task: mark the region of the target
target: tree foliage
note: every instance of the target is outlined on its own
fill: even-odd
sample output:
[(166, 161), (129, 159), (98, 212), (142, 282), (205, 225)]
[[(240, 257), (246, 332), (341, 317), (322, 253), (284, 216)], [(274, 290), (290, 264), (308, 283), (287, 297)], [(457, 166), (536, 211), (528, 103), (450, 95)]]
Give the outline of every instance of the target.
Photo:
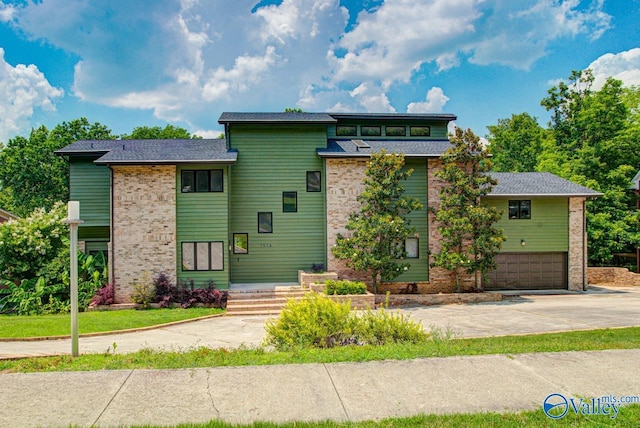
[(20, 216), (26, 216), (36, 208), (51, 209), (57, 201), (68, 201), (69, 168), (65, 160), (54, 154), (55, 151), (78, 140), (91, 139), (111, 139), (115, 138), (107, 127), (96, 122), (91, 125), (85, 117), (68, 122), (63, 122), (50, 131), (44, 126), (32, 130), (28, 138), (19, 136), (10, 140), (6, 146), (0, 152), (0, 207)]
[(552, 172), (603, 193), (603, 197), (587, 202), (587, 229), (589, 241), (589, 260), (591, 264), (602, 265), (611, 262), (615, 253), (630, 252), (640, 244), (639, 218), (635, 203), (636, 197), (628, 188), (630, 182), (640, 167), (640, 124), (638, 117), (640, 95), (637, 88), (623, 88), (621, 81), (609, 77), (600, 90), (592, 90), (593, 76), (590, 70), (573, 72), (569, 78), (569, 84), (562, 82), (548, 91), (548, 97), (542, 100), (542, 105), (552, 112), (550, 127), (554, 138), (551, 144), (547, 144), (539, 159), (538, 170)]
[(201, 139), (202, 137), (189, 133), (186, 129), (168, 124), (163, 128), (156, 126), (154, 127), (142, 126), (134, 128), (131, 134), (123, 134), (120, 139), (196, 139)]
[(464, 274), (483, 274), (496, 267), (494, 258), (499, 253), (504, 237), (501, 229), (494, 228), (494, 223), (500, 219), (501, 213), (494, 207), (482, 206), (481, 197), (488, 194), (496, 183), (488, 173), (492, 167), (487, 152), (476, 135), (470, 130), (464, 131), (458, 128), (450, 138), (452, 145), (442, 157), (443, 163), (442, 169), (436, 172), (436, 176), (446, 183), (440, 190), (440, 208), (434, 213), (439, 224), (438, 229), (442, 238), (440, 251), (433, 255), (434, 265), (452, 271), (456, 280), (456, 290), (460, 292), (460, 281)]
[(497, 125), (487, 126), (490, 133), (487, 138), (490, 143), (488, 149), (492, 156), (493, 170), (501, 172), (527, 172), (534, 171), (538, 163), (538, 157), (544, 144), (548, 139), (549, 133), (539, 125), (536, 118), (531, 116), (527, 113), (513, 114), (510, 119), (499, 119)]
[(415, 234), (415, 230), (405, 216), (413, 211), (421, 209), (423, 205), (415, 197), (405, 196), (402, 182), (406, 181), (413, 173), (412, 169), (404, 169), (404, 156), (399, 154), (388, 154), (384, 150), (372, 154), (363, 181), (365, 188), (358, 197), (361, 207), (359, 211), (350, 214), (346, 229), (351, 232), (349, 236), (338, 235), (335, 247), (331, 251), (338, 259), (345, 260), (348, 266), (358, 271), (366, 272), (370, 275), (373, 287), (376, 293), (379, 281), (390, 281), (409, 268), (409, 264), (402, 261), (406, 256), (404, 243), (407, 238)]

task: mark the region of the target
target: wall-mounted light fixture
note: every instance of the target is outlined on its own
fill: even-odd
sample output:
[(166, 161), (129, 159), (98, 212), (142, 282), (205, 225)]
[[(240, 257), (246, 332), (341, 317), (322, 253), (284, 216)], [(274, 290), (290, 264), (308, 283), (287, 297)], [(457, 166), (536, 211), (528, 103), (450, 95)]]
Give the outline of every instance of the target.
[(526, 246), (526, 242), (525, 239), (521, 239), (521, 246), (524, 246), (522, 247)]

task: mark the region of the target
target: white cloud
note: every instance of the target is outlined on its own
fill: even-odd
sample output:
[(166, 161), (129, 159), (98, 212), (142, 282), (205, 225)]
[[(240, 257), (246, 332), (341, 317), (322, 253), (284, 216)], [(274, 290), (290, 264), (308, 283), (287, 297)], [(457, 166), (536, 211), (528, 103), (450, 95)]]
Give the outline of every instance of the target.
[(595, 60), (587, 67), (593, 71), (594, 75), (594, 89), (600, 89), (608, 77), (612, 77), (621, 80), (626, 86), (636, 85), (640, 85), (640, 48), (636, 48), (615, 54), (611, 53), (605, 54)]
[(13, 19), (15, 11), (15, 9), (12, 5), (8, 4), (0, 3), (0, 21), (3, 22), (9, 22)]
[(439, 87), (433, 87), (426, 93), (426, 101), (422, 102), (413, 102), (408, 105), (407, 110), (408, 113), (438, 113), (443, 112), (443, 108), (450, 98), (445, 95), (443, 90)]
[(370, 112), (395, 112), (394, 108), (391, 104), (386, 94), (380, 88), (376, 87), (369, 83), (365, 82), (360, 85), (350, 92), (350, 96), (357, 101), (360, 106), (364, 107), (365, 111)]
[(0, 48), (0, 141), (6, 141), (30, 126), (28, 121), (32, 116), (36, 107), (44, 110), (55, 111), (54, 100), (63, 96), (63, 91), (51, 85), (35, 65), (29, 65), (19, 64), (14, 67), (4, 60), (4, 49)]

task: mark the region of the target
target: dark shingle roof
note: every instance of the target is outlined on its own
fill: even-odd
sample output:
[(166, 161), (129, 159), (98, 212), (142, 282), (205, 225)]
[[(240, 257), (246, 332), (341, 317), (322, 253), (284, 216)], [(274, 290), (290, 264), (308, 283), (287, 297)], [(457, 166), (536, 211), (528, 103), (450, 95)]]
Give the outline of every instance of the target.
[(579, 185), (547, 172), (532, 172), (508, 173), (492, 172), (491, 176), (499, 182), (492, 190), (489, 196), (540, 196), (593, 197), (602, 196), (602, 194), (586, 187)]
[(79, 141), (55, 152), (60, 155), (73, 155), (90, 154), (103, 155), (94, 162), (104, 164), (191, 163), (234, 163), (237, 158), (237, 151), (226, 149), (226, 143), (224, 139), (169, 139), (167, 140), (93, 140)]
[(360, 120), (364, 119), (387, 120), (400, 120), (404, 121), (423, 120), (437, 120), (452, 121), (457, 119), (456, 115), (444, 113), (327, 113), (336, 119), (347, 119)]
[(321, 123), (325, 124), (337, 122), (333, 117), (326, 113), (283, 112), (275, 113), (241, 112), (223, 112), (218, 121), (220, 124), (229, 123)]
[(383, 149), (388, 152), (401, 153), (408, 157), (440, 157), (451, 145), (448, 140), (361, 140), (371, 148), (363, 148), (359, 147), (351, 140), (330, 140), (327, 148), (318, 149), (317, 152), (320, 157), (368, 157), (371, 153), (379, 151)]

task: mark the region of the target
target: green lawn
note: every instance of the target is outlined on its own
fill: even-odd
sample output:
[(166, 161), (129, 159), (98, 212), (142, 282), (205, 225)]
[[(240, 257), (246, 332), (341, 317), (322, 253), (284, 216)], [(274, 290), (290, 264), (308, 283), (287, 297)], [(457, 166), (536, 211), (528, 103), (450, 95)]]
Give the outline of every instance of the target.
[[(312, 422), (294, 422), (281, 424), (264, 422), (257, 422), (253, 424), (231, 424), (217, 421), (201, 424), (180, 424), (175, 427), (182, 428), (421, 428), (425, 427), (452, 428), (462, 427), (489, 428), (551, 427), (605, 427), (609, 426), (624, 427), (637, 427), (640, 422), (640, 405), (628, 405), (622, 407), (616, 419), (612, 419), (607, 416), (590, 416), (576, 415), (571, 411), (563, 418), (559, 420), (552, 420), (545, 415), (542, 410), (507, 413), (489, 413), (438, 415), (424, 415), (402, 418), (390, 418), (379, 421), (349, 422), (335, 422), (329, 421), (310, 423)], [(146, 428), (150, 428), (153, 426), (145, 425)]]
[(421, 344), (393, 344), (382, 346), (351, 346), (328, 349), (306, 349), (286, 352), (268, 351), (263, 348), (243, 348), (235, 350), (200, 348), (179, 352), (168, 352), (145, 349), (137, 352), (124, 354), (117, 353), (88, 354), (75, 358), (68, 356), (30, 358), (12, 361), (0, 361), (0, 372), (73, 371), (123, 369), (167, 369), (180, 368), (311, 363), (353, 362), (392, 359), (398, 360), (420, 358), (493, 354), (513, 354), (535, 352), (579, 351), (613, 349), (640, 349), (640, 327), (617, 329), (607, 329), (534, 335), (442, 340), (431, 341)]
[[(82, 312), (78, 314), (79, 334), (122, 330), (144, 327), (200, 317), (214, 314), (223, 313), (222, 309), (198, 308), (190, 308), (188, 309), (159, 309), (137, 310), (99, 311)], [(70, 314), (57, 314), (55, 315), (38, 315), (30, 316), (0, 315), (0, 338), (18, 338), (41, 337), (70, 335)]]

